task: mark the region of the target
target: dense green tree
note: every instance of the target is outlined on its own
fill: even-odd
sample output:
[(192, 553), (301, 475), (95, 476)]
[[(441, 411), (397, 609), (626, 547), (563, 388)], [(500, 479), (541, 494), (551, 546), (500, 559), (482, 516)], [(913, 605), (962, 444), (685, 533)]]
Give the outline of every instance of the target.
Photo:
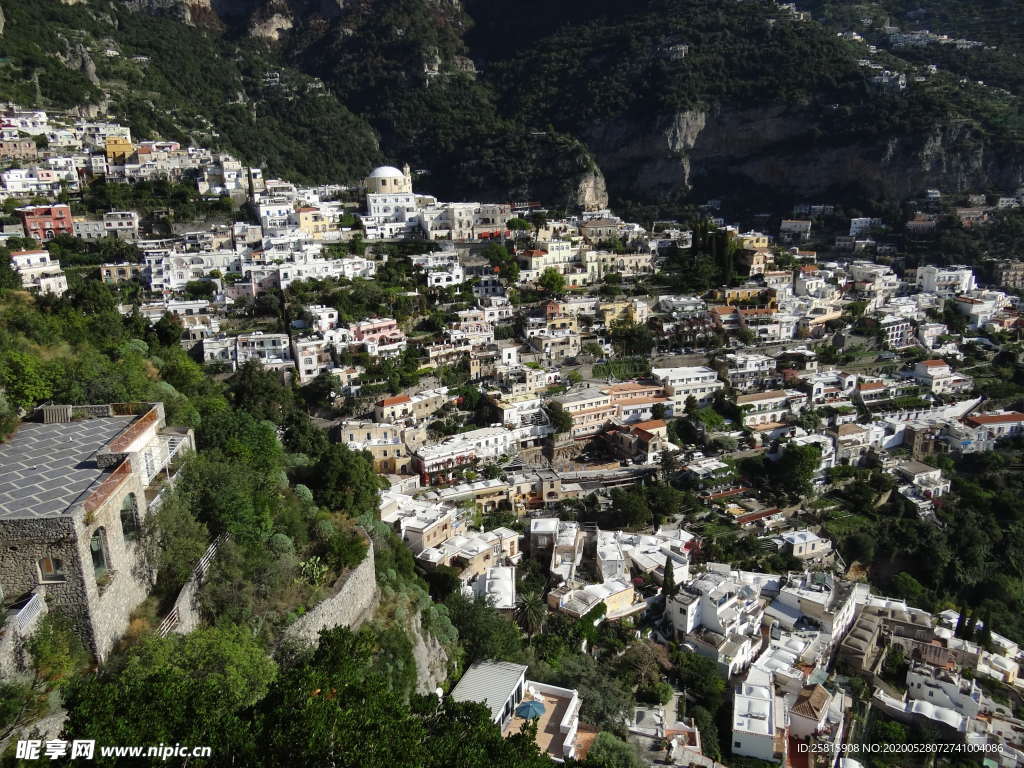
[(250, 360), (243, 364), (228, 381), (230, 396), (234, 405), (247, 411), (257, 419), (265, 419), (280, 425), (289, 411), (293, 400), (291, 390), (284, 385), (276, 372), (264, 368), (258, 361)]
[(63, 298), (66, 302), (77, 310), (88, 315), (99, 315), (115, 313), (117, 309), (117, 300), (109, 287), (103, 283), (96, 280), (86, 280), (69, 289)]
[(561, 434), (567, 433), (572, 429), (573, 419), (571, 414), (564, 410), (561, 404), (557, 402), (551, 402), (545, 407), (545, 411), (556, 433)]
[(635, 747), (606, 731), (602, 731), (595, 738), (588, 752), (586, 760), (583, 764), (586, 768), (642, 768), (645, 764), (640, 758)]
[(481, 250), (480, 254), (490, 265), (501, 278), (513, 283), (519, 279), (520, 267), (515, 256), (503, 245), (491, 241)]
[(329, 445), (326, 433), (312, 422), (308, 415), (298, 409), (294, 409), (285, 417), (283, 441), (288, 452), (305, 454), (312, 457), (317, 457), (326, 451)]
[(263, 699), (276, 674), (276, 666), (247, 630), (236, 628), (201, 628), (188, 635), (149, 636), (128, 651), (117, 666), (103, 671), (100, 675), (78, 677), (68, 691), (65, 702), (69, 715), (64, 727), (66, 738), (92, 738), (103, 744), (179, 743), (213, 745), (225, 751), (238, 740), (245, 741), (247, 728), (241, 717), (242, 711)]
[(18, 409), (26, 409), (50, 397), (52, 389), (41, 360), (25, 352), (12, 350), (0, 350), (0, 385), (9, 404)]
[(662, 594), (666, 597), (666, 599), (674, 595), (676, 591), (676, 587), (674, 575), (674, 566), (671, 556), (666, 556), (663, 574)]
[(847, 560), (851, 562), (856, 561), (866, 564), (873, 561), (875, 553), (875, 540), (871, 535), (863, 531), (859, 531), (852, 534), (844, 541), (844, 553)]
[(820, 462), (821, 448), (815, 444), (800, 446), (789, 444), (786, 448), (782, 456), (776, 463), (773, 470), (774, 480), (777, 487), (784, 492), (793, 496), (800, 496), (808, 494), (811, 489), (811, 482)]
[(564, 275), (556, 269), (552, 267), (547, 267), (542, 273), (538, 279), (538, 285), (548, 296), (561, 294), (565, 291), (566, 283)]
[(0, 294), (8, 290), (16, 290), (22, 287), (21, 277), (13, 267), (10, 258), (10, 251), (5, 248), (0, 248)]
[(238, 463), (201, 455), (194, 458), (182, 469), (178, 484), (191, 509), (195, 510), (198, 518), (214, 535), (224, 532), (231, 534), (237, 541), (253, 544), (265, 541), (272, 532), (273, 523), (272, 518), (274, 500), (266, 486), (268, 478), (255, 476), (251, 471)]
[[(574, 654), (563, 657), (557, 668), (549, 670), (530, 670), (531, 679), (577, 689), (581, 700), (581, 713), (585, 721), (600, 728), (617, 730), (622, 728), (635, 702), (631, 691), (632, 683), (627, 683), (617, 676), (612, 666), (601, 662), (589, 655)], [(540, 677), (534, 677), (535, 671)]]
[(195, 565), (205, 552), (209, 544), (208, 528), (193, 515), (187, 497), (180, 489), (176, 489), (143, 521), (142, 538), (150, 564), (157, 570), (157, 586), (165, 594), (175, 594), (189, 578)]
[(212, 455), (217, 454), (241, 462), (246, 469), (253, 471), (264, 478), (279, 470), (282, 464), (282, 451), (273, 423), (259, 420), (246, 411), (221, 407), (203, 413), (203, 422), (197, 441), (201, 453)]
[(686, 693), (695, 697), (710, 711), (717, 711), (723, 703), (727, 687), (726, 681), (722, 678), (714, 661), (698, 654), (679, 650), (673, 657), (673, 674), (679, 685)]
[(362, 517), (375, 518), (377, 514), (380, 485), (380, 480), (374, 471), (372, 464), (363, 454), (355, 452), (341, 444), (332, 444), (324, 451), (310, 473), (307, 482), (319, 503), (333, 510), (339, 510), (354, 518)]
[(489, 659), (509, 660), (517, 657), (521, 650), (521, 639), (519, 629), (510, 621), (501, 615), (481, 596), (471, 599), (457, 593), (450, 596), (446, 603), (452, 621), (459, 633), (460, 643), (465, 654), (467, 663)]

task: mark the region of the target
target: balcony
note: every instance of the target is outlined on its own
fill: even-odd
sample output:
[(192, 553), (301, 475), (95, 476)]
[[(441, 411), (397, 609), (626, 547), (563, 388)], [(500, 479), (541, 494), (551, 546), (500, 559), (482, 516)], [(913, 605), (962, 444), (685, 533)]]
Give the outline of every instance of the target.
[(154, 442), (143, 452), (144, 477), (146, 485), (150, 485), (159, 473), (167, 469), (174, 459), (182, 455), (188, 444), (187, 436), (179, 434), (160, 434)]

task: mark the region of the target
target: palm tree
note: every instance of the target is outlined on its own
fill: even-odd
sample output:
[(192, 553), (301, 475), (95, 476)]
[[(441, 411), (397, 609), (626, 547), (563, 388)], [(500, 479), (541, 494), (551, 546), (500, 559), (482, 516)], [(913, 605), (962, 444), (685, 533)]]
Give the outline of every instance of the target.
[(523, 630), (531, 638), (542, 630), (547, 617), (547, 607), (541, 595), (535, 591), (522, 594), (515, 609), (515, 618)]

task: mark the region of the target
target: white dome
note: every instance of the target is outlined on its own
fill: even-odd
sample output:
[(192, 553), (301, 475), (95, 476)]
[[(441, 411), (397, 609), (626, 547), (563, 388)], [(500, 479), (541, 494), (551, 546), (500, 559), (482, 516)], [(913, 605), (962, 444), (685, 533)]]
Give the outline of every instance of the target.
[(382, 166), (374, 169), (371, 173), (368, 178), (374, 179), (385, 178), (404, 178), (404, 175), (402, 171), (392, 166)]

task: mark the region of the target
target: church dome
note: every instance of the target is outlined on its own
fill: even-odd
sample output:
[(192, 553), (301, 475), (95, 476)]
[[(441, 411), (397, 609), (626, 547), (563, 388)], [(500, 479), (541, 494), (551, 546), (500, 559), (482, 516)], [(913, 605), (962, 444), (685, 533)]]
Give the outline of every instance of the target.
[(392, 166), (381, 166), (374, 169), (370, 174), (368, 178), (373, 179), (396, 178), (404, 178), (404, 175), (402, 171)]

